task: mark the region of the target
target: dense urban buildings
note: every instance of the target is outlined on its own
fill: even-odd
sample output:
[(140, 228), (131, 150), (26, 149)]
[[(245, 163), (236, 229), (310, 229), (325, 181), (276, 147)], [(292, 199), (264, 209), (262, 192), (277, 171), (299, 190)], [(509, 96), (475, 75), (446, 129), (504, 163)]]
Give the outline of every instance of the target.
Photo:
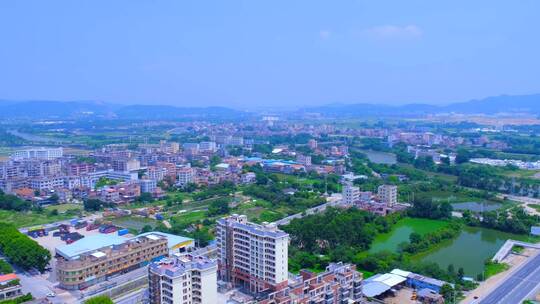
[(59, 147), (60, 148), (50, 148), (41, 147), (37, 148), (31, 148), (22, 150), (18, 150), (12, 153), (11, 158), (13, 160), (31, 159), (35, 159), (50, 160), (62, 157), (63, 155), (63, 148)]
[(363, 297), (362, 290), (362, 274), (357, 271), (355, 265), (339, 263), (330, 263), (324, 272), (317, 274), (307, 270), (301, 270), (299, 275), (291, 279), (287, 287), (275, 292), (265, 295), (257, 303), (266, 304), (279, 304), (296, 303), (300, 304), (321, 303), (333, 304), (350, 303), (359, 303)]

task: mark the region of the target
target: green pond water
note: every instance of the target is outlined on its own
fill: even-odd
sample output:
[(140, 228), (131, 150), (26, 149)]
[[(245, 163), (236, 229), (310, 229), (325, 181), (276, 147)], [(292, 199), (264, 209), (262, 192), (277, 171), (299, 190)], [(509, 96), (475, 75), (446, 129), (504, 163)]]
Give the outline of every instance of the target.
[(456, 269), (463, 267), (466, 275), (475, 278), (479, 274), (483, 273), (485, 260), (492, 258), (504, 243), (507, 239), (520, 239), (522, 236), (489, 229), (473, 227), (465, 227), (457, 238), (442, 244), (430, 252), (421, 255), (415, 258), (424, 262), (436, 262), (442, 269), (447, 269), (449, 264), (453, 264)]
[(382, 251), (387, 251), (394, 252), (398, 249), (398, 245), (403, 242), (408, 242), (411, 233), (416, 232), (422, 235), (435, 231), (447, 225), (447, 222), (426, 219), (412, 218), (404, 218), (394, 225), (392, 231), (388, 233), (377, 235), (369, 251), (370, 253), (374, 253)]
[[(459, 236), (453, 240), (445, 242), (428, 252), (413, 257), (413, 261), (432, 262), (436, 263), (443, 269), (447, 269), (449, 264), (453, 264), (456, 269), (463, 267), (466, 275), (475, 278), (477, 274), (483, 273), (485, 260), (491, 258), (499, 249), (507, 239), (522, 239), (523, 236), (483, 228), (471, 227), (464, 227)], [(408, 242), (410, 233), (414, 232), (425, 234), (443, 227), (446, 223), (442, 221), (436, 221), (421, 219), (411, 219), (407, 218), (398, 222), (390, 233), (378, 235), (374, 241), (369, 252), (374, 253), (386, 250), (393, 252), (397, 250), (399, 244), (403, 242)]]
[(397, 159), (395, 154), (391, 153), (377, 151), (369, 150), (361, 150), (362, 153), (366, 154), (366, 155), (371, 162), (378, 164), (386, 164), (390, 165), (395, 164), (397, 163)]
[(460, 211), (469, 210), (473, 212), (484, 212), (496, 210), (502, 207), (502, 204), (497, 203), (485, 202), (463, 202), (461, 203), (453, 203), (452, 206), (454, 210)]

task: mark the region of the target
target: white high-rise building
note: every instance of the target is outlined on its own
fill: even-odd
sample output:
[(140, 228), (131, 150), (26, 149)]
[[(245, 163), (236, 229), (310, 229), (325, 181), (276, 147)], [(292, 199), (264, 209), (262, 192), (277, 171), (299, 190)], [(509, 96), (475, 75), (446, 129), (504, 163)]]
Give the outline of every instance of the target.
[(378, 187), (378, 192), (377, 196), (378, 196), (380, 202), (389, 205), (387, 206), (392, 206), (396, 204), (397, 202), (397, 190), (398, 190), (397, 186), (393, 185), (382, 185)]
[(301, 164), (305, 166), (310, 166), (312, 165), (312, 161), (311, 156), (307, 155), (299, 154), (296, 157), (296, 161)]
[(51, 160), (57, 158), (63, 157), (63, 147), (55, 148), (49, 148), (41, 147), (39, 148), (33, 148), (21, 150), (16, 151), (11, 154), (11, 159), (16, 160), (36, 158), (37, 159), (42, 159)]
[(206, 141), (208, 142), (200, 142), (199, 145), (199, 150), (202, 152), (213, 152), (217, 151), (217, 147), (215, 142), (211, 141)]
[(351, 205), (356, 202), (360, 200), (360, 192), (359, 187), (353, 186), (354, 185), (350, 182), (345, 182), (343, 188), (342, 193), (342, 197), (343, 203), (348, 204), (346, 205)]
[(235, 286), (243, 287), (254, 293), (266, 290), (279, 290), (287, 286), (288, 278), (288, 249), (289, 235), (278, 229), (275, 224), (260, 225), (248, 222), (246, 215), (234, 215), (218, 220), (216, 228), (216, 238), (218, 250), (218, 259), (219, 277)]
[(194, 175), (193, 168), (189, 167), (182, 167), (177, 169), (177, 185), (183, 187), (190, 183), (194, 181)]
[(194, 257), (190, 255), (181, 255), (177, 254), (170, 258), (163, 259), (157, 262), (152, 263), (149, 267), (149, 291), (151, 304), (213, 304), (218, 303), (217, 294), (217, 263), (207, 258), (200, 256)]
[(141, 192), (142, 193), (152, 193), (156, 191), (157, 185), (157, 181), (152, 179), (144, 179), (139, 181)]

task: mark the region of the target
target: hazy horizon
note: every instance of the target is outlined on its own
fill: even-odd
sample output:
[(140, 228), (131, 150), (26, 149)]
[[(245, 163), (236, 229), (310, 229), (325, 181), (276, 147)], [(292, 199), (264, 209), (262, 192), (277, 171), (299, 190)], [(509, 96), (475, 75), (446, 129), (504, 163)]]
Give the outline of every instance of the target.
[(52, 2), (20, 0), (0, 2), (0, 65), (3, 71), (0, 75), (0, 100), (100, 101), (118, 104), (152, 104), (186, 106), (222, 106), (241, 109), (276, 107), (292, 108), (318, 105), (368, 103), (394, 105), (416, 103), (443, 105), (494, 96), (532, 94), (540, 92), (538, 80), (540, 41), (534, 38), (540, 22), (535, 13), (540, 10), (540, 2), (528, 0), (517, 3), (498, 1), (455, 1), (448, 3), (414, 1), (395, 3), (391, 1), (346, 1), (335, 3), (302, 0), (262, 2), (236, 1), (219, 2), (139, 1), (101, 1), (77, 2), (62, 0)]

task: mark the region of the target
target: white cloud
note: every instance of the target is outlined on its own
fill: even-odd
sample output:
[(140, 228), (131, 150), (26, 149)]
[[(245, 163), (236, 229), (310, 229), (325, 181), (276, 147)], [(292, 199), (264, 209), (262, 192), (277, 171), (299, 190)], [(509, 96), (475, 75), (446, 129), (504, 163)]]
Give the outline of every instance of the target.
[(380, 39), (413, 39), (420, 38), (423, 34), (422, 29), (415, 25), (398, 26), (392, 25), (383, 25), (370, 28), (364, 30), (363, 33), (368, 36)]
[(324, 40), (328, 39), (330, 37), (331, 33), (329, 30), (321, 30), (319, 33), (320, 38)]

